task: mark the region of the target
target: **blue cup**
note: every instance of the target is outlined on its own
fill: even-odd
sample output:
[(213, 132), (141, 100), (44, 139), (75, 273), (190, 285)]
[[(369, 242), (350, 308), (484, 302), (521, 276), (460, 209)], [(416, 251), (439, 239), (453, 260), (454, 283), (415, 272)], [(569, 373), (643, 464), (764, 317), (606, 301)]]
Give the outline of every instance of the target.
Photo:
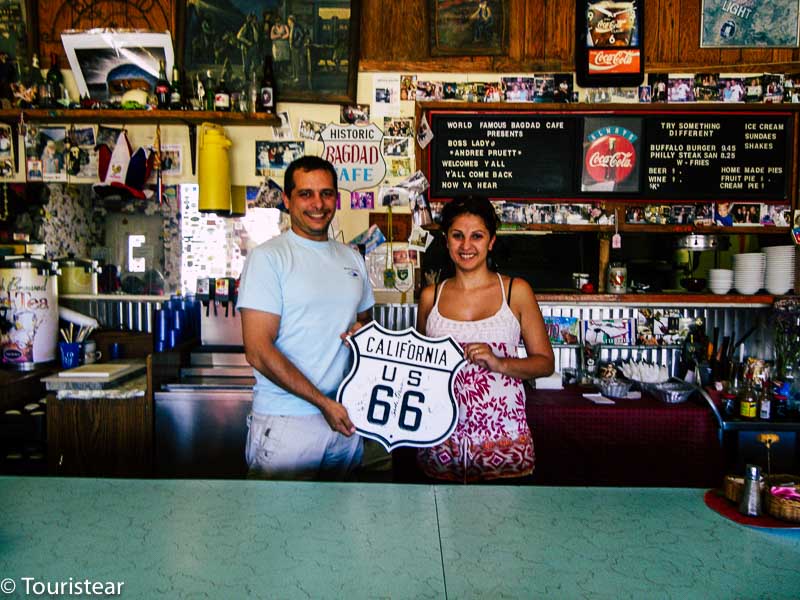
[(123, 346), (119, 343), (115, 342), (110, 345), (109, 351), (110, 359), (113, 360), (117, 360), (123, 358), (124, 353), (123, 350)]
[(155, 311), (154, 322), (154, 341), (156, 345), (159, 342), (166, 342), (170, 326), (170, 320), (169, 322), (170, 315), (168, 309), (159, 308)]
[(77, 342), (62, 342), (58, 343), (62, 369), (71, 369), (77, 367), (81, 364), (82, 350), (82, 344)]

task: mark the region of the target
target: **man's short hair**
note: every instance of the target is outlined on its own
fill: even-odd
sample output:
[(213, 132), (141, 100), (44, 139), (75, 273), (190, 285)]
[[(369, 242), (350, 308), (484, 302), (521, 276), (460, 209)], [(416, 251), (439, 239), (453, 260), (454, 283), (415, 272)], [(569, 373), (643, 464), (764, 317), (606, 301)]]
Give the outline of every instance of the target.
[(294, 174), (296, 170), (311, 171), (323, 170), (330, 174), (333, 182), (334, 191), (338, 192), (338, 176), (334, 167), (330, 162), (318, 156), (307, 155), (294, 160), (288, 167), (285, 173), (284, 182), (284, 192), (288, 198), (295, 187)]

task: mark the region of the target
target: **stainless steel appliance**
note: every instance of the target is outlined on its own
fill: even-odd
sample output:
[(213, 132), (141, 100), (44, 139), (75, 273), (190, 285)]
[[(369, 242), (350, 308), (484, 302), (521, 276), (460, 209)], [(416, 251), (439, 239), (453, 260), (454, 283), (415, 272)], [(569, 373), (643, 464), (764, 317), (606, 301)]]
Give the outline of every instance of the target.
[(252, 403), (253, 370), (247, 364), (241, 347), (207, 347), (200, 348), (191, 354), (190, 366), (182, 369), (179, 381), (164, 385), (162, 390), (155, 393), (155, 462), (157, 475), (165, 477), (210, 478), (239, 478), (245, 476), (247, 469), (244, 452), (247, 429), (246, 422)]

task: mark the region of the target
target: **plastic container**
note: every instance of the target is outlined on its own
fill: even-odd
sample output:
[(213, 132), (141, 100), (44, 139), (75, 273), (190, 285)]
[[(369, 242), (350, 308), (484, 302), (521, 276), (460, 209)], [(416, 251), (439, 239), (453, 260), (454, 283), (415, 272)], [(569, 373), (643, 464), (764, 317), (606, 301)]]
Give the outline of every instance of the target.
[(198, 148), (198, 177), (199, 191), (198, 208), (200, 212), (212, 212), (221, 215), (230, 215), (232, 211), (230, 176), (230, 166), (228, 152), (233, 143), (226, 136), (223, 126), (203, 122), (200, 129)]

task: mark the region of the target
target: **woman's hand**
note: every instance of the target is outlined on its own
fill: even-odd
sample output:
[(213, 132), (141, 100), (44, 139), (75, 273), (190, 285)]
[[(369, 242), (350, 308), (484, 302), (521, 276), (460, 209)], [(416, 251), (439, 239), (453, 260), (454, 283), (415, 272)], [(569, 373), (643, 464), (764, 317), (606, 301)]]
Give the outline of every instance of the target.
[(464, 350), (465, 356), (468, 361), (490, 371), (497, 372), (501, 372), (503, 362), (501, 358), (496, 356), (489, 345), (485, 343), (471, 343), (465, 345)]

